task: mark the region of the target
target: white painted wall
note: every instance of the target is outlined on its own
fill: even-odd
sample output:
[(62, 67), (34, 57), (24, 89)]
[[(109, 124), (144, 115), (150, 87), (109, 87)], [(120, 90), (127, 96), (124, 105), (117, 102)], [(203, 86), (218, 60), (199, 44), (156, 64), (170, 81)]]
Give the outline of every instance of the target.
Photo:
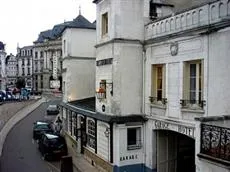
[(97, 154), (104, 159), (108, 161), (110, 160), (110, 135), (109, 133), (109, 137), (106, 137), (104, 132), (105, 132), (107, 127), (109, 128), (108, 124), (101, 121), (98, 121), (97, 124)]
[[(97, 44), (116, 38), (134, 39), (143, 40), (144, 36), (144, 2), (141, 0), (134, 0), (130, 1), (118, 0), (114, 1), (110, 0), (106, 0), (97, 4)], [(101, 17), (104, 13), (108, 12), (108, 29), (109, 27), (108, 35), (102, 37), (101, 32)]]
[[(113, 44), (109, 44), (102, 47), (97, 48), (97, 60), (109, 58), (113, 58), (113, 65), (108, 65), (100, 66), (96, 68), (96, 88), (99, 88), (99, 83), (101, 79), (105, 79), (109, 82), (113, 82), (113, 96), (110, 95), (110, 86), (107, 86), (108, 93), (106, 95), (106, 100), (96, 102), (97, 111), (102, 111), (101, 105), (102, 107), (103, 103), (106, 107), (106, 113), (117, 115), (139, 114), (141, 113), (142, 97), (142, 46), (138, 44), (117, 43)], [(132, 102), (129, 101), (132, 100)]]
[(209, 38), (209, 52), (208, 73), (209, 73), (208, 82), (209, 87), (208, 88), (208, 116), (230, 115), (230, 91), (229, 93), (230, 87), (230, 79), (229, 75), (230, 71), (230, 60), (229, 56), (230, 52), (230, 42), (229, 44), (230, 36), (230, 27), (215, 33), (211, 34)]
[[(71, 29), (67, 28), (63, 33), (62, 37), (63, 67), (66, 71), (63, 75), (63, 82), (65, 82), (64, 91), (63, 101), (70, 101), (82, 99), (95, 96), (95, 48), (94, 48), (96, 36), (96, 31), (89, 29)], [(64, 42), (66, 42), (66, 51), (64, 51)]]
[(65, 96), (69, 102), (70, 101), (77, 100), (86, 98), (91, 97), (93, 97), (95, 94), (95, 61), (91, 60), (84, 60), (80, 59), (80, 60), (76, 58), (77, 59), (65, 59), (63, 62), (63, 68), (66, 68), (67, 70), (63, 81), (65, 81)]
[(68, 28), (63, 32), (62, 43), (62, 50), (64, 47), (64, 40), (66, 40), (66, 52), (63, 51), (63, 57), (68, 56), (86, 57), (90, 57), (89, 58), (95, 57), (95, 47), (94, 47), (96, 43), (96, 30), (92, 29), (84, 29)]

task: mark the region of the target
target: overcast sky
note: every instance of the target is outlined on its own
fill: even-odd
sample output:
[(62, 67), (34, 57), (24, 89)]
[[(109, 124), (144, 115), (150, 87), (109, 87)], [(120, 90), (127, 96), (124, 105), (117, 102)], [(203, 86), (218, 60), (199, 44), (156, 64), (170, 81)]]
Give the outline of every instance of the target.
[(17, 43), (19, 43), (19, 47), (21, 47), (29, 45), (33, 45), (33, 41), (37, 39), (40, 32), (46, 30), (50, 29), (56, 24), (63, 23), (65, 19), (67, 21), (72, 20), (78, 16), (79, 12), (79, 5), (81, 5), (81, 14), (85, 17), (92, 23), (96, 18), (96, 5), (91, 2), (94, 0), (0, 0), (0, 39), (6, 46), (6, 53), (8, 54), (13, 53), (15, 56), (16, 54)]

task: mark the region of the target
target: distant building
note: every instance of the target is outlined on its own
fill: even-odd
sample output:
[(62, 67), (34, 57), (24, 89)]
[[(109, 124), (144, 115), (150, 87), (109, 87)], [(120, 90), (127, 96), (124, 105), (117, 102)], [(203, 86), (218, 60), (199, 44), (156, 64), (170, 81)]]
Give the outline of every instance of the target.
[(32, 74), (33, 74), (32, 71), (33, 65), (32, 67), (33, 57), (33, 46), (25, 46), (21, 48), (18, 47), (17, 50), (17, 56), (16, 56), (18, 63), (18, 78), (23, 78), (25, 81), (25, 87), (32, 89), (33, 88), (32, 81), (33, 81)]
[(16, 80), (17, 82), (18, 71), (17, 66), (18, 68), (17, 61), (16, 56), (15, 56), (12, 54), (11, 54), (7, 56), (6, 59), (6, 71), (7, 81), (6, 85), (7, 83), (7, 88), (14, 88), (15, 86)]
[[(61, 34), (67, 23), (61, 23), (63, 24), (58, 24), (54, 26), (51, 30), (44, 31), (40, 33), (38, 38), (34, 43), (34, 51), (33, 62), (34, 70), (33, 68), (34, 77), (33, 75), (34, 80), (33, 85), (34, 85), (34, 89), (38, 91), (49, 92), (56, 88), (57, 89), (61, 90), (62, 77), (61, 74), (62, 62), (61, 58), (62, 54), (62, 45)], [(58, 85), (53, 85), (53, 83), (58, 83)]]
[(6, 57), (5, 46), (0, 40), (0, 88), (1, 90), (5, 90), (6, 88)]

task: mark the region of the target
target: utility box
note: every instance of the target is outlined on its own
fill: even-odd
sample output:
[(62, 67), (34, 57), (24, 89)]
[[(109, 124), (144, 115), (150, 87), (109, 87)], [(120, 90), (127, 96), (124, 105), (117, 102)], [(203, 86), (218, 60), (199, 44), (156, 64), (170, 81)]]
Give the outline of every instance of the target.
[(63, 156), (61, 159), (61, 172), (73, 172), (73, 170), (72, 157), (70, 156)]

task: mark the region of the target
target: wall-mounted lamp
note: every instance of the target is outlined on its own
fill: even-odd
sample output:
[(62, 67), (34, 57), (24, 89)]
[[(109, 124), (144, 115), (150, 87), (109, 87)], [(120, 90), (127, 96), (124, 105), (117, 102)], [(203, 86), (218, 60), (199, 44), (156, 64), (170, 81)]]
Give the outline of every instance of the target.
[(110, 134), (110, 131), (108, 127), (106, 127), (106, 130), (104, 132), (105, 136), (108, 138)]
[(106, 80), (101, 80), (100, 84), (100, 88), (105, 88), (106, 90), (106, 85), (109, 85), (110, 87), (110, 94), (113, 95), (113, 82), (106, 82)]
[(106, 80), (101, 80), (99, 84), (99, 89), (96, 91), (96, 95), (97, 99), (101, 100), (106, 98), (106, 85), (109, 85), (110, 87), (110, 94), (113, 95), (113, 83), (112, 82), (110, 83), (106, 82)]

